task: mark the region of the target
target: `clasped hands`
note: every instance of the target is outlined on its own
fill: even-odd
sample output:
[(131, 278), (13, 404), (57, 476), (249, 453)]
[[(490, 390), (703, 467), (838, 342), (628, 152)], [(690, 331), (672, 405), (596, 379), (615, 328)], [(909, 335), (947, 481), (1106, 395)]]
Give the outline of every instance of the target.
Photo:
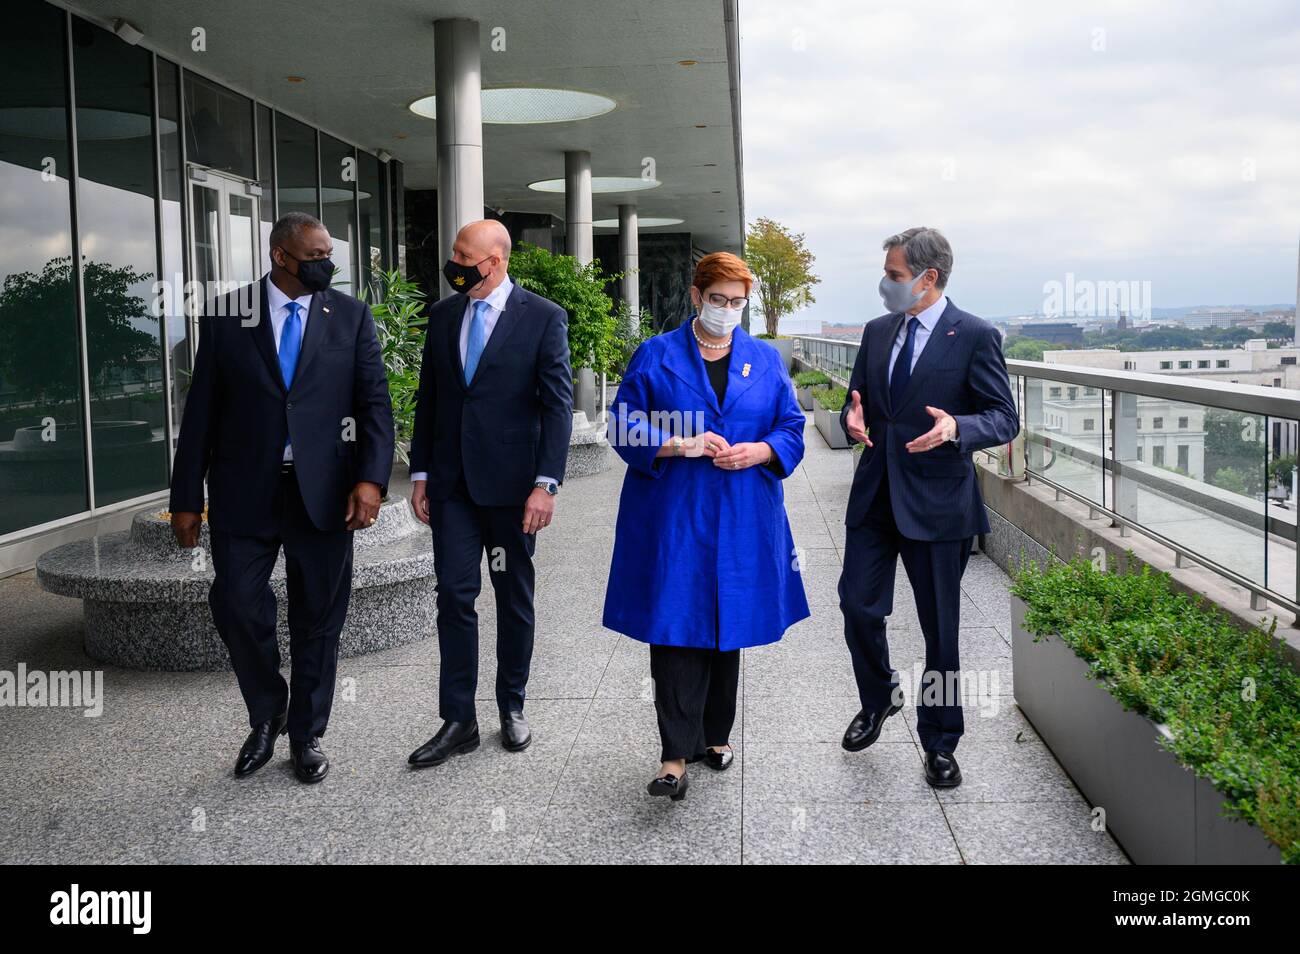
[(766, 441), (729, 443), (723, 436), (707, 431), (699, 435), (682, 439), (681, 456), (694, 458), (704, 456), (712, 459), (714, 466), (728, 470), (737, 470), (768, 463), (773, 453), (770, 445)]
[[(958, 435), (956, 418), (941, 409), (926, 405), (925, 410), (935, 419), (935, 425), (927, 432), (904, 445), (910, 453), (928, 451)], [(865, 429), (864, 410), (861, 403), (860, 393), (855, 389), (851, 394), (851, 403), (845, 418), (846, 431), (850, 438), (869, 447), (874, 446)]]

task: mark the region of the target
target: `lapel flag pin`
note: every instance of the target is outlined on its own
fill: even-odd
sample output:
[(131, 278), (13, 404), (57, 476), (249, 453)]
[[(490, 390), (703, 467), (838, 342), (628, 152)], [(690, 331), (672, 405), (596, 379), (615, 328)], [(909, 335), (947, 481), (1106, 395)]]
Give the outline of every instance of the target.
[(745, 363), (742, 370), (742, 377), (748, 377), (750, 373), (751, 368), (751, 364)]
[(327, 314), (330, 312), (330, 311), (329, 307), (323, 306), (322, 307), (322, 311)]
[(948, 336), (952, 336), (955, 335), (955, 330), (949, 330), (947, 333)]

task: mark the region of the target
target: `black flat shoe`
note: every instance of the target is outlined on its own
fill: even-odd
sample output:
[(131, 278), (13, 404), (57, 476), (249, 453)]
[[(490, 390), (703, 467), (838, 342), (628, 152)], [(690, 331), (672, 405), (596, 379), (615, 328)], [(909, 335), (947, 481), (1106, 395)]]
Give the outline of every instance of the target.
[(242, 747), (237, 758), (234, 772), (237, 777), (244, 777), (253, 773), (266, 764), (273, 756), (276, 739), (287, 731), (287, 710), (274, 718), (258, 724), (253, 728)]
[(295, 774), (301, 782), (311, 784), (320, 782), (327, 775), (329, 768), (329, 761), (320, 746), (318, 739), (313, 737), (309, 742), (290, 742), (291, 757)]
[(647, 786), (647, 793), (652, 796), (669, 796), (671, 800), (675, 802), (684, 799), (689, 785), (689, 778), (683, 773), (681, 778), (671, 774), (655, 778)]
[(901, 711), (901, 705), (892, 705), (884, 711), (863, 709), (853, 718), (842, 739), (843, 748), (852, 752), (861, 751), (875, 742), (879, 738), (885, 719)]
[(466, 722), (446, 721), (432, 738), (408, 757), (408, 763), (415, 768), (421, 768), (440, 765), (453, 755), (467, 753), (477, 748), (480, 743), (477, 720)]
[(734, 761), (734, 753), (729, 746), (721, 752), (717, 752), (712, 749), (706, 749), (703, 758), (707, 766), (716, 771), (723, 771), (730, 767)]
[(521, 751), (529, 746), (532, 740), (531, 730), (521, 711), (516, 710), (512, 712), (501, 715), (501, 733), (503, 745), (508, 751), (515, 752)]
[(962, 780), (960, 769), (952, 752), (926, 751), (924, 760), (926, 780), (934, 788), (954, 788), (961, 784)]

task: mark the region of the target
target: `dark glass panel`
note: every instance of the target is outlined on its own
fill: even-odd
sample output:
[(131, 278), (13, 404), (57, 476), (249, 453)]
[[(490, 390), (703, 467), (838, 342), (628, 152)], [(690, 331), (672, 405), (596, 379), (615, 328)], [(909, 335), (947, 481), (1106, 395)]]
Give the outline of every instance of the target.
[(357, 233), (356, 186), (358, 175), (356, 153), (353, 147), (325, 134), (321, 134), (321, 173), (323, 212), (322, 220), (333, 240), (333, 253), (331, 257), (337, 269), (334, 281), (336, 286), (354, 292), (354, 280)]
[(249, 179), (257, 178), (253, 144), (253, 104), (251, 100), (192, 73), (185, 72), (185, 130), (188, 161)]
[(66, 21), (64, 12), (44, 3), (26, 2), (7, 10), (5, 28), (0, 33), (0, 252), (0, 535), (84, 511), (88, 507), (78, 325), (72, 271), (70, 175), (67, 102)]
[(315, 216), (319, 216), (316, 141), (315, 130), (278, 112), (275, 117), (277, 152), (276, 187), (278, 199), (278, 211), (281, 216), (290, 211), (303, 211)]
[(130, 46), (107, 31), (73, 17), (73, 48), (79, 181), (77, 186), (79, 241), (83, 262), (85, 322), (87, 328), (95, 504), (100, 506), (165, 489), (167, 481), (167, 445), (161, 351), (161, 315), (153, 308), (157, 247), (155, 220), (155, 163), (150, 53), (142, 48)]

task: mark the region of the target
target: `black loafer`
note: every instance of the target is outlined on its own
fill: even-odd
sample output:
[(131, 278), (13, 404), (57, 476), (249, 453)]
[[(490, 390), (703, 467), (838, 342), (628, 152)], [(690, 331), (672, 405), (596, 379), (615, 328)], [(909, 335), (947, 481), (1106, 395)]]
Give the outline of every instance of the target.
[(532, 740), (530, 728), (521, 711), (516, 710), (512, 712), (501, 715), (501, 733), (503, 745), (508, 751), (515, 752), (521, 751), (529, 746)]
[(274, 718), (260, 723), (253, 728), (242, 747), (237, 758), (234, 772), (237, 777), (244, 777), (253, 773), (265, 765), (273, 757), (276, 739), (287, 731), (287, 710)]
[(961, 784), (962, 778), (960, 770), (954, 755), (950, 752), (934, 751), (926, 751), (924, 760), (926, 780), (934, 788), (952, 788)]
[(671, 774), (654, 778), (647, 786), (647, 793), (652, 796), (669, 796), (671, 800), (675, 802), (684, 799), (689, 785), (689, 780), (684, 772), (681, 778)]
[(729, 746), (721, 752), (717, 752), (712, 749), (706, 749), (703, 757), (706, 765), (710, 768), (717, 771), (723, 771), (730, 767), (734, 761), (734, 752)]
[(329, 768), (329, 761), (319, 744), (319, 740), (313, 737), (309, 742), (291, 742), (291, 757), (295, 774), (300, 781), (310, 784), (318, 783), (327, 775)]
[(877, 741), (887, 718), (901, 711), (901, 705), (893, 705), (882, 711), (863, 709), (853, 718), (842, 739), (843, 748), (852, 752), (861, 751)]
[(446, 721), (432, 738), (408, 757), (408, 763), (415, 768), (423, 768), (441, 764), (453, 755), (467, 753), (477, 748), (480, 743), (477, 720), (466, 722)]

